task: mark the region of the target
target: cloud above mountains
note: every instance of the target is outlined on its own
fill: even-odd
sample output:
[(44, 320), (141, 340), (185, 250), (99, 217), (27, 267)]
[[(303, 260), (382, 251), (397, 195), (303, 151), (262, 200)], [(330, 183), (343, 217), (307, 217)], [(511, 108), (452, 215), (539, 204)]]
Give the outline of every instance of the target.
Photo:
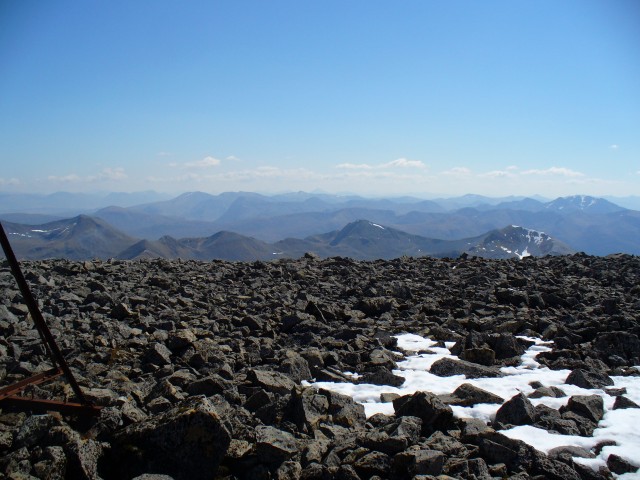
[(399, 168), (410, 168), (425, 169), (427, 166), (422, 161), (416, 160), (411, 160), (404, 158), (398, 158), (398, 159), (382, 164), (375, 165), (367, 164), (342, 163), (336, 166), (336, 168), (354, 170), (377, 170)]

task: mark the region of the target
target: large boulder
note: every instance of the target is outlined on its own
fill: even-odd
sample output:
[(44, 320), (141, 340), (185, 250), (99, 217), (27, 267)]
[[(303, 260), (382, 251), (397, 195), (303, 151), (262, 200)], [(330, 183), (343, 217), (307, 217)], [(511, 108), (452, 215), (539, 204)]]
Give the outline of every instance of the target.
[(571, 372), (564, 383), (575, 385), (582, 388), (589, 389), (604, 389), (605, 387), (614, 385), (613, 380), (606, 374), (602, 372), (584, 370), (579, 368), (571, 371)]
[(405, 416), (419, 417), (422, 421), (422, 431), (423, 435), (429, 435), (437, 430), (446, 430), (453, 427), (453, 412), (450, 406), (446, 405), (438, 396), (430, 392), (419, 391), (413, 394), (400, 397), (393, 400), (393, 404), (396, 416), (400, 417)]
[(115, 471), (113, 477), (128, 478), (150, 471), (171, 475), (177, 479), (209, 479), (224, 456), (231, 440), (229, 431), (213, 403), (204, 396), (191, 397), (159, 415), (129, 426), (114, 435), (111, 466)]
[(523, 393), (519, 393), (503, 404), (496, 413), (495, 418), (495, 423), (505, 425), (530, 425), (534, 423), (536, 415), (535, 408), (533, 405)]

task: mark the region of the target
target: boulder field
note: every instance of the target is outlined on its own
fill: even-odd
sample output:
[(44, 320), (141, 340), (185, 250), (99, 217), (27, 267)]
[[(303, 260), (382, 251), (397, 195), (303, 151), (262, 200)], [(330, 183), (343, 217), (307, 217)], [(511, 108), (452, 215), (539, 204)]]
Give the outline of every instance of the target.
[[(394, 335), (411, 332), (441, 342), (456, 342), (452, 349), (460, 360), (441, 361), (431, 367), (435, 375), (500, 376), (500, 367), (516, 364), (528, 345), (519, 335), (553, 341), (553, 350), (539, 354), (536, 360), (552, 369), (571, 369), (570, 383), (588, 388), (609, 388), (612, 375), (640, 375), (640, 258), (626, 255), (595, 257), (582, 254), (514, 260), (403, 258), (387, 261), (358, 261), (338, 257), (322, 260), (308, 254), (299, 259), (249, 262), (155, 260), (82, 262), (50, 260), (22, 262), (22, 268), (52, 333), (88, 399), (103, 407), (98, 418), (16, 411), (0, 406), (0, 479), (291, 479), (322, 480), (462, 478), (607, 479), (639, 468), (623, 458), (611, 455), (606, 467), (596, 471), (572, 460), (590, 453), (568, 448), (546, 454), (499, 432), (513, 425), (530, 424), (554, 432), (590, 435), (603, 415), (600, 397), (574, 396), (559, 410), (533, 405), (523, 393), (506, 400), (466, 384), (444, 396), (425, 391), (384, 399), (393, 402), (395, 414), (366, 417), (364, 407), (345, 395), (305, 385), (310, 381), (351, 381), (357, 372), (359, 382), (398, 386), (404, 379), (393, 372), (401, 355)], [(0, 265), (0, 385), (5, 386), (52, 366), (6, 262)], [(491, 423), (454, 417), (450, 405), (472, 405), (477, 402), (504, 403)], [(24, 394), (46, 399), (74, 399), (63, 378), (29, 388)], [(535, 384), (535, 397), (561, 395), (557, 388)], [(619, 408), (639, 408), (619, 391)]]

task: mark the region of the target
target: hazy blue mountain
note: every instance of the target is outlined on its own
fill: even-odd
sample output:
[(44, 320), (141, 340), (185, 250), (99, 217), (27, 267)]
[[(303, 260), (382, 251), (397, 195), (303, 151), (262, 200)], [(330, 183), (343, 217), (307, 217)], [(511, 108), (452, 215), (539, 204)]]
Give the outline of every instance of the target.
[[(606, 200), (587, 196), (562, 197), (545, 203), (533, 198), (522, 197), (499, 201), (476, 195), (458, 197), (457, 203), (477, 203), (476, 207), (467, 206), (446, 212), (431, 202), (419, 201), (410, 197), (389, 200), (299, 193), (270, 196), (241, 192), (212, 195), (200, 192), (193, 192), (169, 200), (130, 207), (109, 207), (98, 210), (95, 214), (121, 235), (133, 239), (130, 243), (115, 243), (123, 247), (119, 250), (103, 247), (97, 248), (97, 255), (115, 255), (127, 249), (140, 239), (157, 240), (161, 243), (142, 243), (126, 255), (134, 256), (141, 254), (174, 255), (197, 259), (206, 244), (193, 245), (174, 239), (194, 239), (209, 238), (221, 231), (231, 232), (261, 243), (252, 245), (243, 240), (247, 252), (266, 258), (282, 250), (282, 245), (264, 247), (286, 239), (293, 251), (302, 253), (306, 242), (316, 242), (316, 248), (326, 248), (318, 243), (327, 232), (339, 232), (348, 225), (362, 219), (383, 226), (389, 234), (399, 230), (402, 234), (449, 242), (480, 237), (491, 231), (502, 229), (506, 225), (524, 225), (530, 229), (542, 232), (578, 251), (599, 255), (621, 252), (640, 255), (640, 212), (623, 208)], [(47, 240), (41, 235), (31, 235), (37, 230), (53, 230), (50, 226), (39, 226), (38, 220), (52, 220), (50, 216), (34, 217), (35, 213), (5, 213), (0, 216), (10, 223), (21, 224), (30, 237), (30, 255), (39, 255), (35, 243)], [(396, 237), (394, 247), (371, 236), (371, 252), (386, 258), (398, 254), (416, 255), (424, 250), (434, 255), (433, 242), (426, 250), (415, 246), (417, 239), (410, 250), (407, 237)], [(349, 241), (340, 245), (344, 255), (357, 255), (355, 237), (349, 236)], [(83, 199), (74, 194), (52, 196), (54, 202)], [(47, 255), (64, 253), (56, 243)], [(195, 220), (194, 217), (209, 218), (217, 217), (217, 221)], [(223, 239), (219, 239), (216, 248), (222, 249)], [(365, 206), (344, 208), (347, 204)], [(366, 208), (366, 205), (390, 208)], [(168, 238), (180, 243), (173, 245)]]
[(141, 205), (134, 207), (135, 210), (144, 213), (191, 220), (204, 221), (213, 221), (225, 213), (235, 200), (242, 197), (265, 198), (269, 198), (258, 194), (246, 192), (230, 192), (214, 195), (202, 192), (188, 192), (167, 201), (157, 202)]
[(65, 258), (75, 260), (112, 257), (135, 242), (135, 238), (131, 237), (116, 229), (103, 220), (84, 215), (76, 217), (43, 224), (38, 226), (8, 223), (3, 224), (5, 231), (15, 253), (18, 258), (38, 259), (51, 258)]
[(324, 234), (307, 237), (302, 241), (295, 239), (287, 239), (274, 244), (278, 251), (288, 256), (299, 256), (308, 251), (316, 253), (322, 257), (335, 256), (345, 256), (357, 259), (389, 259), (404, 256), (421, 256), (438, 253), (449, 252), (451, 248), (450, 242), (439, 240), (430, 239), (410, 234), (366, 220), (359, 220), (348, 224), (342, 229)]
[(573, 213), (578, 211), (599, 214), (604, 214), (620, 212), (626, 209), (604, 199), (583, 195), (575, 195), (577, 196), (561, 197), (545, 204), (546, 209), (555, 211), (566, 214)]
[(193, 237), (208, 236), (218, 231), (212, 222), (197, 221), (178, 217), (171, 217), (140, 211), (134, 208), (109, 207), (96, 211), (93, 215), (108, 222), (116, 228), (132, 236), (148, 239), (157, 239), (163, 236), (184, 237)]

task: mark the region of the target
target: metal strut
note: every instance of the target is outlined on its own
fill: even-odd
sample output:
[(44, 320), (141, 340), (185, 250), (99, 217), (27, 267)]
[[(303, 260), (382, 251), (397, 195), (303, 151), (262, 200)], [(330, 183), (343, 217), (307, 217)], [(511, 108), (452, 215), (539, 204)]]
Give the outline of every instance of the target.
[[(69, 367), (43, 317), (24, 277), (1, 222), (0, 224), (0, 241), (13, 275), (16, 280), (26, 305), (53, 363), (54, 368), (0, 389), (0, 405), (7, 403), (42, 410), (55, 410), (68, 413), (84, 413), (99, 414), (100, 407), (95, 406), (86, 398)], [(23, 397), (16, 396), (28, 386), (41, 384), (62, 375), (64, 375), (80, 403), (72, 403)]]

